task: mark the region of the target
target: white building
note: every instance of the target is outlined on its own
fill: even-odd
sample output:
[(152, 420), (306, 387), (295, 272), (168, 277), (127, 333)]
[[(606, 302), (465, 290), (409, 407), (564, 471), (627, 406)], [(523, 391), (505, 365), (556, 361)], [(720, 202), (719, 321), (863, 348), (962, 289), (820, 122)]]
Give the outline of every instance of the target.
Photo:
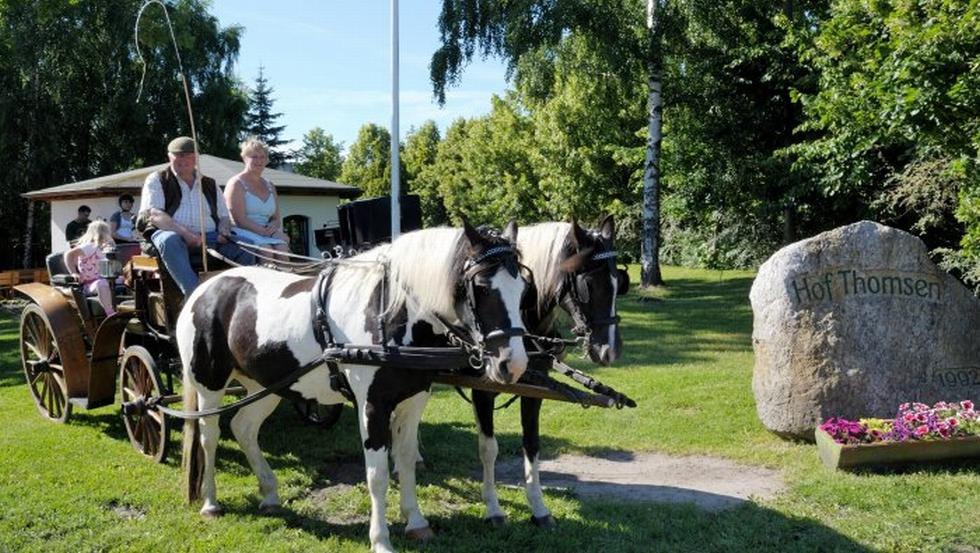
[[(284, 171), (266, 169), (262, 175), (275, 185), (279, 198), (280, 213), (295, 253), (320, 257), (313, 231), (324, 228), (333, 228), (339, 226), (337, 209), (340, 198), (356, 198), (362, 191), (355, 187)], [(30, 192), (21, 195), (27, 199), (48, 201), (51, 205), (51, 251), (61, 251), (67, 248), (65, 230), (68, 223), (76, 218), (79, 205), (86, 205), (92, 209), (90, 219), (107, 219), (118, 210), (118, 196), (128, 193), (135, 198), (135, 211), (140, 203), (140, 194), (144, 180), (152, 172), (161, 170), (169, 164), (163, 164)], [(222, 188), (228, 179), (245, 169), (242, 162), (205, 155), (200, 155), (200, 167), (203, 175), (213, 178)]]

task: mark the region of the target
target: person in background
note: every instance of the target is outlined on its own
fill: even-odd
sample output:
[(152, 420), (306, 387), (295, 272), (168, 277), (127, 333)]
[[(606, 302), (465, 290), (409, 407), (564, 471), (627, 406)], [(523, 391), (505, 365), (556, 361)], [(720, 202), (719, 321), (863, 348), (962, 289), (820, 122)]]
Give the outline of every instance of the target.
[(134, 228), (134, 221), (135, 217), (132, 211), (134, 200), (133, 196), (126, 194), (122, 194), (118, 199), (120, 210), (114, 213), (109, 220), (113, 239), (117, 241), (132, 242), (138, 240)]
[[(188, 137), (178, 137), (168, 144), (169, 165), (161, 171), (150, 173), (145, 180), (141, 194), (141, 203), (136, 229), (157, 248), (161, 260), (186, 298), (201, 282), (190, 262), (190, 250), (201, 248), (201, 232), (204, 231), (208, 245), (230, 260), (241, 265), (254, 265), (254, 257), (229, 240), (231, 227), (227, 206), (214, 180), (209, 177), (196, 175), (196, 154), (194, 140)], [(202, 209), (204, 229), (201, 228)]]
[(107, 259), (104, 250), (114, 246), (109, 226), (104, 220), (98, 220), (90, 223), (86, 230), (78, 240), (77, 245), (68, 250), (64, 255), (65, 266), (79, 282), (86, 295), (97, 295), (100, 303), (108, 317), (115, 313), (113, 302), (111, 286), (107, 279), (99, 275), (99, 261)]
[(268, 146), (256, 137), (250, 137), (241, 143), (240, 155), (245, 165), (243, 171), (230, 178), (225, 187), (224, 193), (229, 209), (232, 222), (235, 226), (233, 232), (237, 237), (246, 239), (254, 244), (289, 253), (288, 240), (282, 229), (277, 195), (273, 184), (262, 175), (268, 161)]
[(70, 245), (85, 233), (91, 221), (89, 218), (91, 210), (87, 205), (80, 205), (77, 211), (77, 217), (67, 224), (65, 236)]

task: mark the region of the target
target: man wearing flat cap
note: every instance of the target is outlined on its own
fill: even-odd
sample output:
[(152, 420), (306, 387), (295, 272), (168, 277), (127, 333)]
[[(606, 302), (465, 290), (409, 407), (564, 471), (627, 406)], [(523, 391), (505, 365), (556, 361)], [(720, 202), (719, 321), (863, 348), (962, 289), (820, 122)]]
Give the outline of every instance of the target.
[(188, 137), (177, 137), (168, 144), (169, 165), (161, 171), (154, 172), (147, 176), (142, 189), (138, 228), (152, 242), (159, 252), (161, 260), (186, 298), (200, 282), (198, 276), (190, 264), (189, 251), (201, 248), (201, 218), (202, 200), (206, 207), (203, 222), (208, 245), (229, 259), (243, 265), (254, 265), (254, 257), (229, 241), (231, 225), (228, 208), (214, 180), (203, 175), (199, 180), (195, 174), (196, 156), (194, 141)]

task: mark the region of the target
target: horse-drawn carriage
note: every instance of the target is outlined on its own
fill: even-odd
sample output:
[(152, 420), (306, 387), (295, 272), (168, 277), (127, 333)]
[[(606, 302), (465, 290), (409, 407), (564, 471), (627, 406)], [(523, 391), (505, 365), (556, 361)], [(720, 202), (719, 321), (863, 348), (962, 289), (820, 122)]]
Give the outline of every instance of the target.
[[(515, 224), (502, 233), (471, 228), (422, 230), (351, 259), (286, 262), (284, 269), (300, 267), (317, 276), (287, 275), (267, 270), (239, 269), (216, 275), (202, 274), (203, 284), (185, 301), (163, 266), (152, 256), (134, 255), (121, 271), (105, 262), (103, 276), (114, 280), (120, 271), (124, 274), (114, 314), (107, 317), (67, 274), (60, 253), (48, 257), (51, 285), (27, 284), (16, 289), (30, 300), (21, 318), (22, 365), (37, 407), (49, 419), (66, 422), (73, 407), (93, 408), (112, 404), (118, 384), (122, 416), (132, 444), (143, 454), (160, 462), (166, 455), (171, 415), (188, 420), (184, 427), (184, 459), (189, 481), (188, 498), (204, 497), (203, 515), (220, 513), (214, 494), (215, 414), (240, 407), (231, 428), (258, 475), (264, 508), (278, 505), (275, 479), (257, 447), (258, 428), (279, 401), (271, 393), (325, 401), (338, 410), (343, 397), (356, 402), (372, 499), (372, 542), (387, 542), (383, 502), (377, 503), (387, 483), (387, 452), (392, 434), (388, 415), (405, 417), (402, 434), (392, 450), (403, 487), (403, 511), (410, 512), (407, 534), (431, 534), (414, 498), (414, 461), (417, 455), (417, 428), (432, 382), (472, 388), (479, 429), (489, 520), (502, 519), (491, 479), (497, 448), (481, 445), (492, 440), (492, 398), (500, 392), (521, 395), (528, 492), (535, 524), (555, 524), (541, 500), (537, 470), (537, 418), (542, 398), (609, 407), (636, 406), (629, 398), (562, 364), (557, 358), (567, 342), (553, 334), (554, 312), (560, 307), (571, 315), (578, 339), (594, 362), (608, 364), (617, 358), (620, 345), (615, 299), (629, 284), (622, 269), (616, 269), (612, 221), (607, 217), (599, 231), (588, 231), (573, 223), (548, 223), (534, 227), (527, 258), (533, 270), (521, 262)], [(231, 379), (237, 379), (250, 394), (233, 405), (221, 405)], [(552, 366), (596, 393), (571, 388), (546, 376)], [(175, 394), (175, 375), (181, 375), (182, 395)], [(184, 412), (166, 407), (182, 401)], [(269, 366), (269, 353), (279, 362)]]
[[(164, 459), (169, 441), (170, 424), (157, 406), (176, 401), (174, 381), (179, 381), (181, 371), (173, 331), (182, 295), (154, 256), (134, 255), (129, 251), (125, 267), (113, 256), (101, 263), (100, 274), (113, 282), (124, 273), (124, 283), (114, 285), (115, 314), (107, 316), (97, 298), (85, 295), (81, 285), (66, 269), (62, 252), (51, 253), (46, 260), (50, 284), (32, 283), (17, 286), (15, 290), (29, 301), (22, 314), (20, 325), (20, 339), (23, 370), (33, 399), (42, 417), (58, 422), (68, 421), (74, 408), (92, 409), (112, 404), (118, 396), (123, 420), (131, 442), (140, 453), (157, 461)], [(122, 251), (136, 245), (123, 246)]]

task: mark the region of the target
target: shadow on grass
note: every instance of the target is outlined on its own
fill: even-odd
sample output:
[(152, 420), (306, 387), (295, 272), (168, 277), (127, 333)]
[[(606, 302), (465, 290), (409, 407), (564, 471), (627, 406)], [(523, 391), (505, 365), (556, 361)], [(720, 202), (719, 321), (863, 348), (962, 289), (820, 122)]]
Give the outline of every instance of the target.
[[(548, 489), (546, 501), (572, 505), (572, 512), (560, 516), (558, 529), (552, 532), (539, 530), (524, 520), (528, 515), (527, 503), (508, 494), (501, 500), (512, 521), (503, 529), (489, 528), (482, 519), (482, 502), (474, 474), (480, 470), (473, 423), (422, 423), (421, 431), (426, 467), (418, 472), (419, 486), (431, 486), (451, 494), (452, 500), (442, 499), (443, 510), (428, 517), (438, 537), (423, 548), (427, 551), (471, 551), (476, 552), (526, 550), (542, 551), (597, 550), (626, 551), (788, 551), (871, 551), (815, 521), (790, 517), (748, 502), (735, 502), (729, 497), (692, 490), (666, 487), (631, 491), (673, 495), (674, 503), (631, 502), (628, 507), (602, 499), (579, 499), (567, 491)], [(352, 411), (348, 406), (338, 424), (328, 431), (301, 425), (289, 406), (280, 408), (267, 422), (261, 438), (264, 453), (277, 474), (291, 469), (306, 474), (312, 482), (310, 489), (288, 500), (287, 506), (274, 515), (290, 527), (323, 539), (338, 537), (368, 543), (367, 512), (330, 512), (329, 503), (315, 500), (313, 496), (334, 487), (341, 494), (364, 482), (363, 460)], [(225, 441), (219, 451), (219, 470), (241, 473), (251, 473), (241, 450)], [(257, 511), (258, 497), (249, 496), (244, 503), (239, 498), (226, 503), (226, 512), (244, 517), (263, 517)], [(403, 538), (404, 523), (390, 524), (394, 546), (400, 550), (415, 550), (420, 546)], [(520, 436), (512, 433), (498, 434), (502, 452), (520, 449)], [(586, 452), (627, 461), (633, 456), (631, 452), (603, 447)], [(548, 448), (570, 445), (563, 439), (551, 437), (545, 441)], [(713, 504), (720, 510), (705, 511), (683, 502)], [(388, 503), (389, 516), (397, 517), (397, 501)]]
[(19, 317), (2, 310), (0, 314), (0, 387), (6, 387), (25, 383), (20, 354), (19, 327)]
[(650, 302), (651, 297), (641, 292), (632, 292), (618, 302), (618, 312), (622, 318), (621, 328), (624, 344), (624, 355), (616, 366), (643, 365), (670, 365), (705, 361), (721, 352), (751, 352), (751, 309), (747, 298), (752, 278), (734, 278), (720, 281), (708, 281), (689, 279), (671, 280), (664, 299)]

